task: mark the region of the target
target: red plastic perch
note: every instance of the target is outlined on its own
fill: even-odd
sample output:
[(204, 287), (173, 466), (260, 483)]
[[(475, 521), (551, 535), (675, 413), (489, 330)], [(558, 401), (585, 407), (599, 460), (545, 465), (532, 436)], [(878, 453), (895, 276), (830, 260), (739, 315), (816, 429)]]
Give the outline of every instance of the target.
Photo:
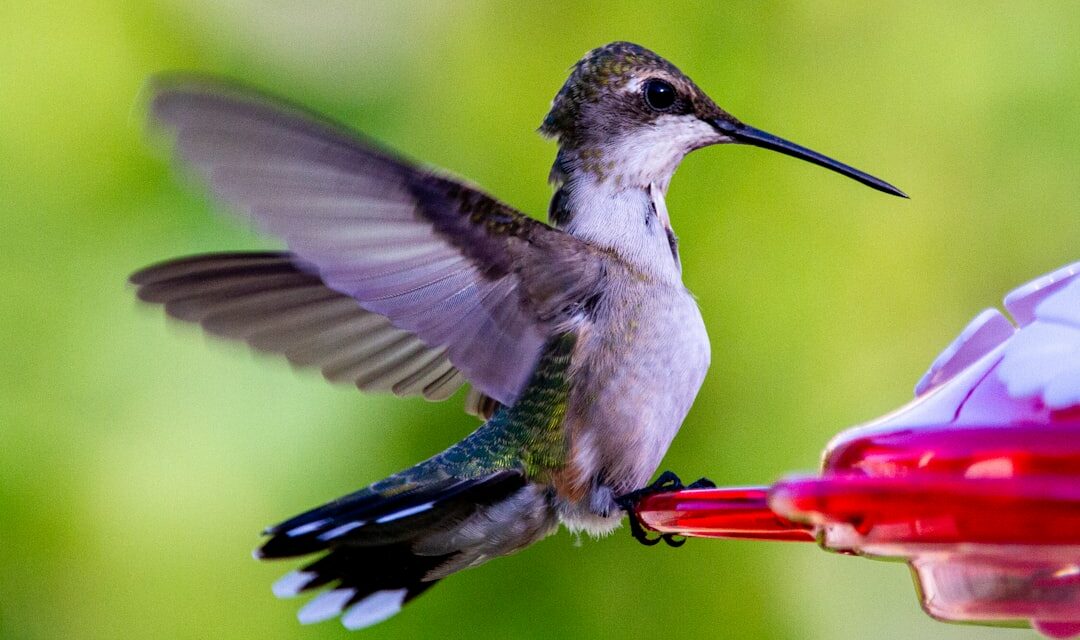
[(917, 386), (914, 402), (872, 423), (843, 432), (827, 446), (821, 475), (784, 478), (770, 487), (695, 489), (646, 496), (638, 504), (636, 512), (644, 525), (659, 532), (701, 537), (799, 541), (813, 541), (830, 550), (871, 557), (902, 557), (913, 567), (924, 609), (937, 619), (998, 625), (1026, 621), (1046, 636), (1062, 638), (1080, 635), (1080, 277), (1080, 262), (1030, 282), (1006, 296), (1005, 305), (1016, 325), (995, 309), (979, 314), (933, 364)]

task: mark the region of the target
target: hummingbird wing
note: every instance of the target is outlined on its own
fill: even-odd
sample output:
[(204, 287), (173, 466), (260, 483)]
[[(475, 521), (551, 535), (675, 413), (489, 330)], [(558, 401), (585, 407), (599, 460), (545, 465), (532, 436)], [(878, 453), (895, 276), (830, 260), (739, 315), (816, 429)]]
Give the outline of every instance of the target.
[(394, 327), (386, 317), (363, 309), (354, 298), (328, 288), (316, 274), (304, 268), (287, 252), (243, 252), (200, 255), (172, 260), (146, 268), (130, 276), (140, 300), (162, 304), (171, 316), (200, 324), (211, 334), (243, 341), (257, 350), (284, 355), (295, 367), (318, 367), (329, 381), (352, 383), (363, 391), (392, 392), (398, 395), (422, 395), (433, 402), (447, 398), (465, 383), (463, 376), (450, 362), (445, 348), (430, 348), (414, 334)]
[(465, 184), (418, 167), (379, 148), (347, 129), (298, 108), (227, 84), (206, 80), (162, 81), (155, 88), (151, 105), (153, 119), (175, 134), (178, 157), (204, 175), (216, 196), (246, 213), (260, 227), (284, 239), (291, 253), (330, 289), (355, 299), (363, 309), (386, 317), (394, 327), (416, 335), (428, 347), (445, 350), (448, 360), (483, 394), (503, 404), (512, 404), (532, 371), (542, 345), (555, 326), (573, 316), (599, 289), (604, 270), (601, 253), (580, 240), (531, 218)]

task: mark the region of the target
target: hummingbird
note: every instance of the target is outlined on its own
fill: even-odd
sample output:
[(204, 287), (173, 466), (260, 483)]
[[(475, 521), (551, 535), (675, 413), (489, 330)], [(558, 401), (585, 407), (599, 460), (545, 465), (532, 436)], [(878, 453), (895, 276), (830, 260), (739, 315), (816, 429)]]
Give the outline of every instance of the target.
[(885, 181), (748, 125), (723, 110), (673, 64), (640, 45), (617, 41), (590, 51), (574, 65), (538, 131), (559, 145), (549, 179), (554, 188), (546, 224), (443, 172), (423, 167), (318, 114), (226, 81), (203, 77), (163, 77), (151, 83), (150, 121), (172, 138), (179, 161), (202, 177), (218, 199), (285, 243), (285, 251), (216, 253), (176, 259), (145, 268), (130, 277), (141, 300), (163, 304), (168, 314), (304, 367), (318, 367), (329, 381), (351, 383), (363, 390), (444, 401), (467, 383), (466, 408), (484, 422), (467, 438), (414, 466), (267, 529), (257, 559), (310, 557), (306, 564), (275, 582), (272, 592), (281, 597), (318, 592), (297, 614), (303, 624), (339, 617), (352, 630), (384, 621), (446, 576), (531, 546), (561, 527), (599, 537), (616, 529), (627, 511), (621, 497), (639, 492), (653, 476), (698, 393), (710, 363), (710, 342), (697, 302), (682, 282), (679, 245), (664, 199), (672, 176), (686, 153), (712, 145), (746, 143), (807, 160), (889, 194), (907, 197)]

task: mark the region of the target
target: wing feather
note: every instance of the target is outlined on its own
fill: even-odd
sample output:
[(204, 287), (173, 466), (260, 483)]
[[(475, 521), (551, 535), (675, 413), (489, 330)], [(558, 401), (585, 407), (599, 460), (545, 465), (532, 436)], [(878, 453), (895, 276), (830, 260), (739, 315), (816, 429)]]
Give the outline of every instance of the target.
[[(282, 238), (306, 273), (320, 284), (306, 287), (284, 275), (251, 273), (251, 278), (216, 283), (214, 304), (180, 298), (166, 301), (172, 313), (223, 331), (240, 331), (255, 345), (271, 346), (296, 362), (320, 366), (331, 380), (351, 379), (360, 385), (443, 396), (467, 379), (486, 396), (504, 404), (512, 404), (534, 368), (541, 347), (554, 326), (581, 308), (581, 303), (601, 290), (605, 256), (572, 236), (534, 220), (471, 187), (412, 165), (336, 124), (291, 105), (216, 81), (175, 79), (157, 84), (151, 107), (153, 118), (175, 135), (177, 155), (205, 177), (216, 196), (249, 215), (259, 227)], [(353, 298), (361, 309), (388, 320), (389, 327), (363, 327), (339, 320), (340, 300), (326, 290)], [(240, 318), (251, 310), (284, 304), (317, 308), (310, 317), (300, 312), (254, 327)]]
[(401, 395), (422, 395), (431, 400), (444, 400), (465, 383), (449, 360), (446, 348), (430, 347), (412, 333), (394, 327), (387, 318), (363, 309), (356, 300), (326, 287), (318, 277), (303, 270), (288, 253), (259, 253), (255, 254), (214, 254), (172, 261), (144, 269), (131, 277), (142, 300), (164, 304), (167, 311), (180, 319), (199, 323), (210, 333), (246, 342), (257, 350), (284, 355), (294, 366), (318, 367), (329, 381), (351, 383), (366, 391), (386, 391)]

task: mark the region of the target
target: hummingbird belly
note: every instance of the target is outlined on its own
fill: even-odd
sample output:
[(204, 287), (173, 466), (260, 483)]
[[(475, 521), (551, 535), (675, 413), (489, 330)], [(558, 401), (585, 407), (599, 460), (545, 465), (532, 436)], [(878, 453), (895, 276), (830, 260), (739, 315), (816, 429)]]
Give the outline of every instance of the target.
[(701, 386), (710, 361), (710, 344), (698, 306), (691, 294), (680, 285), (660, 285), (640, 281), (610, 295), (598, 309), (594, 323), (580, 335), (575, 361), (579, 365), (568, 407), (569, 456), (561, 484), (557, 483), (561, 518), (568, 527), (600, 534), (615, 529), (622, 515), (613, 498), (645, 485), (655, 472), (685, 418)]

